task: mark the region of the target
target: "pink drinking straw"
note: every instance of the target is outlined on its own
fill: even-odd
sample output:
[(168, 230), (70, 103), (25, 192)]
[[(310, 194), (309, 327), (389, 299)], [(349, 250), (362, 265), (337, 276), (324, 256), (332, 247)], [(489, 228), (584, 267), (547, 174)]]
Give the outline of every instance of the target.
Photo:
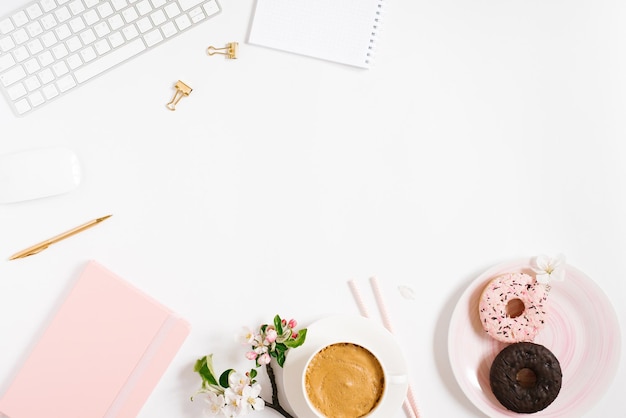
[[(389, 332), (393, 333), (390, 320), (376, 279), (377, 278), (373, 277), (370, 280), (371, 284), (385, 327)], [(409, 418), (419, 418), (418, 408), (413, 393), (410, 383), (407, 392), (407, 397), (403, 404), (404, 409)], [(363, 317), (370, 318), (369, 313), (362, 297), (361, 293), (355, 280), (351, 279), (348, 283), (350, 287), (360, 312)]]

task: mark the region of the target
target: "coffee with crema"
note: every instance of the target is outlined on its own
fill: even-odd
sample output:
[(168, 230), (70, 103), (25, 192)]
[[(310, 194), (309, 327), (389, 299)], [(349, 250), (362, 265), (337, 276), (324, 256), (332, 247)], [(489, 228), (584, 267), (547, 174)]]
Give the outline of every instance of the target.
[(307, 367), (305, 373), (305, 387), (307, 396), (312, 406), (322, 415), (329, 418), (353, 418), (364, 417), (375, 408), (383, 395), (385, 384), (384, 372), (380, 363), (372, 353), (363, 347), (352, 343), (337, 343), (325, 347), (314, 355)]

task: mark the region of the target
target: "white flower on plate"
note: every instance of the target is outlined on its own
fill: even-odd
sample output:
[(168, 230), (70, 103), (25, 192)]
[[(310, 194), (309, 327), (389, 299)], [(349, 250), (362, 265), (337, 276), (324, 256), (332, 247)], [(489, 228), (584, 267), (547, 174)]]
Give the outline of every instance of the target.
[(559, 281), (563, 281), (565, 276), (565, 257), (563, 254), (559, 254), (554, 257), (550, 257), (545, 255), (538, 255), (533, 261), (531, 267), (536, 274), (536, 279), (538, 283), (548, 285), (552, 280)]

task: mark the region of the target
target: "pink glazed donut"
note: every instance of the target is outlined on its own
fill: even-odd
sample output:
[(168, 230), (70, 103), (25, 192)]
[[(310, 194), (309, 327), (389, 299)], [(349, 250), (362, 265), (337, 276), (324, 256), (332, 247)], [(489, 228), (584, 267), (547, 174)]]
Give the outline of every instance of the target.
[(507, 343), (524, 342), (531, 342), (544, 324), (546, 315), (545, 308), (547, 293), (543, 285), (537, 283), (535, 279), (526, 273), (507, 273), (496, 278), (489, 282), (482, 293), (479, 304), (479, 313), (482, 326), (489, 335), (499, 341)]

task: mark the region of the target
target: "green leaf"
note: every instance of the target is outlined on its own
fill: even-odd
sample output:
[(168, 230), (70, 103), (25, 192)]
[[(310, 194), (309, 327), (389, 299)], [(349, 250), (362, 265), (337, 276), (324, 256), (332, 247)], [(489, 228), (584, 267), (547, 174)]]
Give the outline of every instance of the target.
[(283, 352), (277, 352), (277, 355), (276, 360), (280, 367), (283, 367), (283, 365), (286, 359), (285, 353)]
[(276, 315), (274, 318), (274, 326), (276, 330), (278, 335), (282, 335), (283, 334), (282, 321), (279, 315)]
[(234, 372), (234, 369), (228, 369), (222, 373), (219, 379), (219, 384), (224, 388), (228, 388), (229, 386), (229, 382), (228, 380), (230, 373)]
[(257, 370), (255, 369), (251, 369), (250, 372), (250, 378), (252, 379), (256, 378), (257, 374)]
[(295, 348), (300, 346), (305, 343), (307, 333), (307, 329), (305, 328), (299, 331), (296, 339), (290, 339), (285, 341), (284, 343), (287, 347), (291, 348)]
[(212, 354), (209, 355), (197, 360), (194, 366), (194, 371), (198, 373), (201, 377), (203, 382), (203, 388), (207, 385), (217, 385), (218, 383), (215, 377), (215, 374), (213, 370), (212, 358)]

